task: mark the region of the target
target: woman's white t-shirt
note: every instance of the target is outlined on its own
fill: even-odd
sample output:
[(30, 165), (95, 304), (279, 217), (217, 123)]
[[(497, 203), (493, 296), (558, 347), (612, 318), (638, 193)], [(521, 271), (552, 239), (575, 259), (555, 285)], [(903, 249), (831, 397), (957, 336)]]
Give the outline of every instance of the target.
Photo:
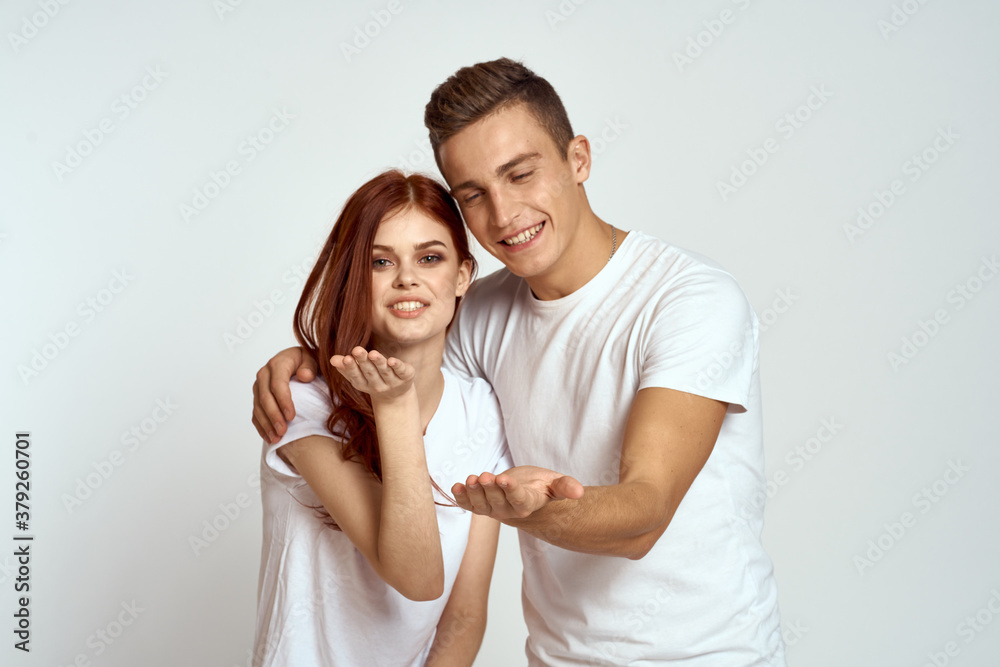
[[(423, 665), (433, 641), (436, 627), (448, 599), (466, 548), (472, 514), (454, 506), (436, 506), (444, 561), (445, 584), (443, 596), (433, 601), (411, 601), (382, 580), (345, 534), (327, 527), (310, 507), (322, 505), (299, 474), (277, 455), (278, 448), (309, 435), (334, 437), (325, 425), (332, 409), (326, 382), (321, 379), (308, 383), (290, 383), (296, 414), (283, 438), (276, 445), (264, 444), (261, 466), (261, 487), (263, 510), (263, 539), (253, 666), (325, 667), (333, 665)], [(424, 437), (428, 470), (439, 487), (447, 491), (456, 482), (484, 471), (501, 472), (511, 467), (499, 404), (489, 384), (481, 379), (461, 378), (442, 368), (445, 381), (443, 395)], [(435, 501), (445, 502), (435, 490)]]

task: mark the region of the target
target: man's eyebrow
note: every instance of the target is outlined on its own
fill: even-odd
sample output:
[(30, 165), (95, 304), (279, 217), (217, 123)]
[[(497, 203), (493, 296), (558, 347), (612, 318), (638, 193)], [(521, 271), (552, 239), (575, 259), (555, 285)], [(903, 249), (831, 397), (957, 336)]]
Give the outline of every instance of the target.
[(521, 164), (526, 161), (537, 158), (542, 156), (538, 151), (528, 153), (522, 153), (516, 156), (496, 169), (496, 173), (498, 177), (501, 177)]
[[(541, 157), (540, 152), (534, 151), (519, 154), (497, 168), (495, 172), (498, 177), (502, 177), (509, 172), (517, 167), (524, 162)], [(463, 189), (479, 187), (474, 180), (468, 180), (458, 185), (451, 189), (451, 195)]]
[[(414, 251), (421, 251), (431, 247), (437, 246), (446, 247), (445, 243), (439, 240), (430, 240), (413, 245)], [(394, 252), (394, 248), (392, 246), (378, 245), (373, 245), (373, 250), (385, 252)]]

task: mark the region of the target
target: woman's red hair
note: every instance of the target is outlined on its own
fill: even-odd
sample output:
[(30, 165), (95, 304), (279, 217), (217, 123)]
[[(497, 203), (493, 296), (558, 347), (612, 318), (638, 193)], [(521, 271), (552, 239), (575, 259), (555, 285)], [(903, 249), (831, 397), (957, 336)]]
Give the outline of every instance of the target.
[(458, 208), (447, 190), (434, 179), (419, 174), (405, 175), (396, 169), (382, 173), (362, 185), (346, 202), (306, 282), (294, 315), (294, 329), (297, 340), (317, 362), (322, 376), (329, 388), (333, 406), (327, 425), (330, 431), (342, 439), (342, 453), (345, 459), (356, 461), (381, 482), (382, 477), (379, 451), (370, 396), (354, 388), (330, 363), (330, 356), (347, 354), (357, 345), (371, 350), (372, 318), (372, 258), (375, 235), (381, 222), (399, 213), (415, 208), (448, 227), (460, 263), (469, 260), (474, 277), (476, 264)]

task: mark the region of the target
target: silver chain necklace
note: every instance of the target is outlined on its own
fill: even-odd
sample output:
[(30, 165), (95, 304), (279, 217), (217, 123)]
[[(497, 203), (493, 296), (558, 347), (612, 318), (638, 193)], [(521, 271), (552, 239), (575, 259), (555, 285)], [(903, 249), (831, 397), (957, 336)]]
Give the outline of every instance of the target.
[(608, 261), (609, 262), (615, 253), (617, 245), (616, 240), (616, 228), (612, 225), (613, 246), (611, 252), (609, 256)]

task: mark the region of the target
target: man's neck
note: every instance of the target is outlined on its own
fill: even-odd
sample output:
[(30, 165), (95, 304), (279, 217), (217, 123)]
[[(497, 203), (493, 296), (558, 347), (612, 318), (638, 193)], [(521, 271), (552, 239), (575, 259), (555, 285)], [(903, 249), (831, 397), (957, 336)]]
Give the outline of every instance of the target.
[(533, 294), (540, 300), (553, 300), (565, 297), (581, 288), (596, 276), (607, 264), (613, 251), (617, 251), (627, 233), (622, 230), (615, 229), (589, 211), (587, 223), (581, 226), (572, 242), (563, 252), (556, 263), (546, 272), (525, 278)]

